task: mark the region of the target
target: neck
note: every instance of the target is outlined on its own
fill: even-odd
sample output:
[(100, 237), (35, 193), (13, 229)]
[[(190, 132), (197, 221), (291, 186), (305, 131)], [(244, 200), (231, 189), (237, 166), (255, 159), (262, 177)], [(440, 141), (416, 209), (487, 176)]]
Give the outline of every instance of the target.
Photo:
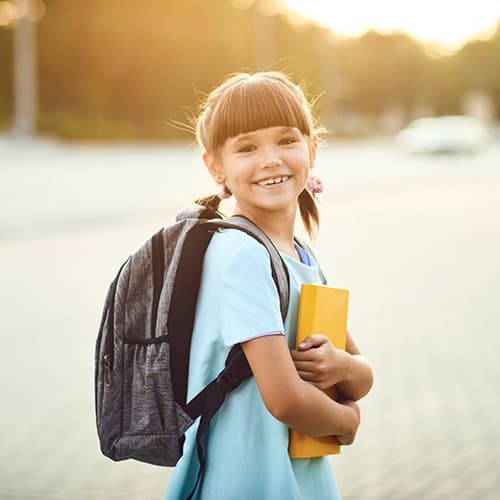
[(276, 247), (282, 252), (292, 257), (297, 259), (297, 253), (294, 247), (294, 229), (297, 207), (291, 207), (290, 210), (272, 212), (255, 209), (247, 210), (237, 204), (234, 213), (236, 215), (242, 215), (248, 218), (262, 230), (271, 240)]

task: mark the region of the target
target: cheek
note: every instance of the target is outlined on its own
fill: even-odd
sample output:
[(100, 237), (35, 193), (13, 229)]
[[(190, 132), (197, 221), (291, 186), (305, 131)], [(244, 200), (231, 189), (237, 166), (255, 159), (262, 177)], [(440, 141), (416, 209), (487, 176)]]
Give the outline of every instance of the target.
[(227, 182), (233, 186), (237, 186), (244, 183), (248, 181), (249, 175), (248, 170), (242, 162), (232, 162), (231, 167), (226, 169), (226, 176)]
[(311, 153), (307, 145), (304, 145), (302, 149), (296, 153), (296, 159), (297, 163), (301, 162), (299, 163), (308, 167), (311, 165), (312, 159)]
[(311, 169), (311, 159), (308, 151), (306, 149), (297, 159), (296, 161), (297, 169), (301, 170), (306, 177), (307, 178), (309, 177)]
[(231, 175), (234, 181), (238, 182), (243, 181), (241, 182), (247, 181), (249, 176), (251, 176), (253, 170), (252, 165), (253, 165), (251, 161), (247, 161), (243, 159), (238, 160), (240, 161), (233, 163), (231, 171)]

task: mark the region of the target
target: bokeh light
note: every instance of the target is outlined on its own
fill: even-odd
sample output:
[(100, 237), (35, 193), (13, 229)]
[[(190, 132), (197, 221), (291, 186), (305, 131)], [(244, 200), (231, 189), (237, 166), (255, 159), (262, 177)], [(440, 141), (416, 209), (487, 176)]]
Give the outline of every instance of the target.
[(0, 1), (0, 26), (9, 26), (13, 22), (15, 13), (14, 8), (12, 3), (8, 1)]
[(31, 0), (31, 2), (26, 0), (20, 1), (0, 1), (0, 27), (7, 27), (12, 25), (24, 18), (31, 22), (38, 22), (43, 18), (46, 13), (46, 4), (41, 0)]
[(36, 22), (40, 21), (44, 16), (46, 12), (46, 7), (45, 3), (41, 0), (33, 0), (32, 7), (26, 15), (26, 16), (29, 21)]

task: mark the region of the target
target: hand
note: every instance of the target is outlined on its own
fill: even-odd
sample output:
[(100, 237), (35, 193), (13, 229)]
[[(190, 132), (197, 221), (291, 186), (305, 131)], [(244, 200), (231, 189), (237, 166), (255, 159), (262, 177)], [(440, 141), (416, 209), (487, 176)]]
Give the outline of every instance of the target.
[(310, 382), (320, 389), (325, 390), (346, 379), (348, 370), (349, 359), (350, 355), (341, 349), (336, 349), (326, 336), (322, 334), (309, 335), (296, 349), (291, 351), (292, 358), (300, 377), (304, 380)]
[(360, 423), (360, 410), (358, 405), (355, 401), (351, 400), (345, 400), (340, 403), (348, 407), (352, 410), (352, 422), (353, 424), (351, 429), (348, 433), (341, 435), (335, 436), (341, 445), (349, 445), (353, 443)]

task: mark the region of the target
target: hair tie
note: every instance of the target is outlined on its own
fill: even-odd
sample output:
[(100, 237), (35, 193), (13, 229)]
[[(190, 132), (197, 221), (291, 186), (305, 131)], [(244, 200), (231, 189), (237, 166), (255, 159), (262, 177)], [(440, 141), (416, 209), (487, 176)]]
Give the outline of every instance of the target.
[(316, 200), (317, 196), (316, 195), (323, 192), (324, 188), (323, 182), (321, 181), (319, 177), (315, 176), (310, 176), (310, 177), (307, 184), (307, 188), (311, 193), (312, 195)]
[(221, 200), (230, 198), (232, 193), (231, 193), (225, 185), (223, 185), (217, 195), (220, 199)]

